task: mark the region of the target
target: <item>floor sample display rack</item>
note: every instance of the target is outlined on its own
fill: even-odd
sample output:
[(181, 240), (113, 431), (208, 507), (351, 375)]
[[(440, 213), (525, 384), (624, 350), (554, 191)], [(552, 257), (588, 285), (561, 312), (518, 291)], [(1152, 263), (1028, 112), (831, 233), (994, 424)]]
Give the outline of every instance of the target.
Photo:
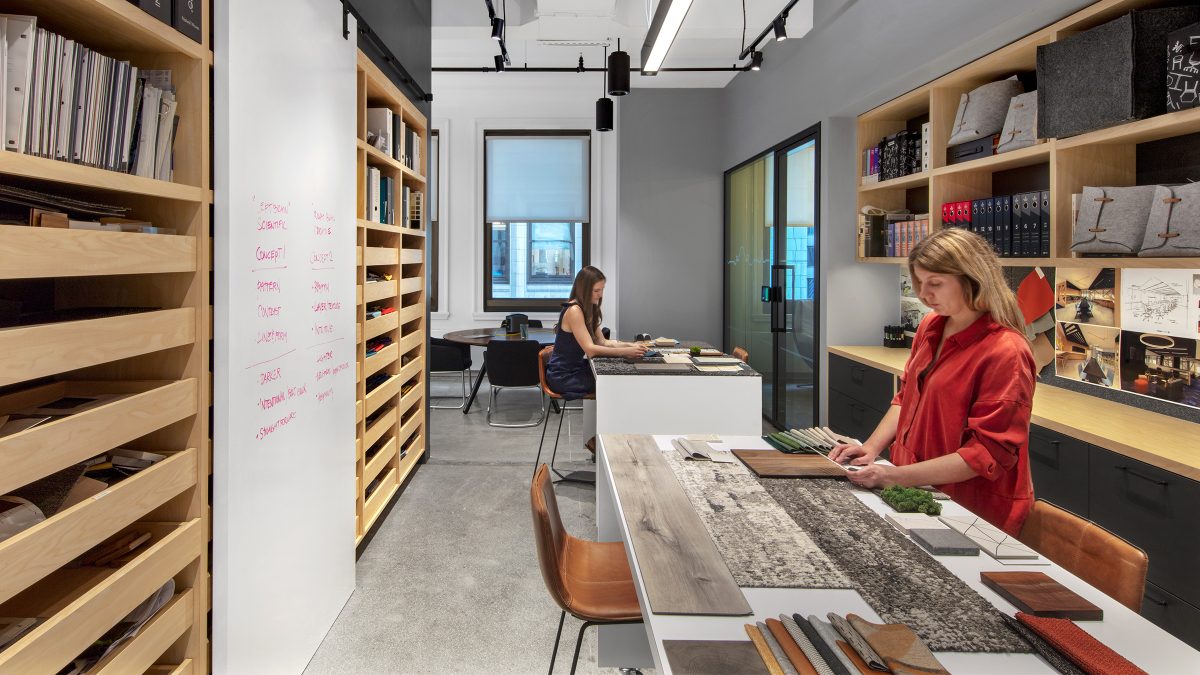
[[(358, 155), (357, 376), (357, 438), (356, 449), (357, 539), (359, 543), (368, 534), (426, 450), (425, 361), (427, 330), (425, 266), (426, 228), (419, 208), (405, 214), (400, 207), (406, 187), (412, 203), (419, 204), (426, 190), (425, 167), (426, 151), (408, 146), (408, 142), (427, 143), (427, 120), (372, 61), (360, 51), (357, 71)], [(399, 121), (393, 141), (401, 146), (396, 155), (417, 158), (413, 167), (368, 143), (367, 108), (388, 108)], [(372, 168), (391, 181), (390, 204), (396, 205), (394, 223), (373, 221), (368, 197), (376, 192), (367, 188)], [(368, 345), (378, 347), (367, 357)], [(386, 345), (375, 345), (382, 338)]]
[[(165, 455), (164, 459), (0, 542), (0, 616), (38, 619), (37, 626), (0, 652), (0, 674), (55, 672), (72, 662), (171, 579), (174, 594), (135, 637), (108, 653), (91, 673), (204, 673), (208, 668), (210, 438), (209, 434), (211, 309), (210, 304), (210, 74), (213, 62), (206, 16), (202, 43), (196, 43), (124, 0), (3, 0), (0, 13), (37, 16), (37, 25), (104, 54), (141, 68), (170, 70), (179, 101), (173, 181), (156, 180), (10, 151), (0, 151), (0, 183), (129, 209), (130, 217), (175, 230), (173, 235), (0, 224), (0, 294), (7, 314), (49, 309), (69, 313), (55, 322), (27, 322), (0, 330), (0, 416), (77, 397), (100, 397), (92, 406), (0, 438), (0, 495), (10, 494), (119, 447)], [(148, 538), (120, 561), (97, 566), (95, 552), (132, 533)], [(70, 310), (121, 307), (140, 311), (103, 311), (71, 319)]]
[[(940, 207), (944, 203), (974, 200), (1021, 191), (1047, 189), (1047, 184), (1011, 189), (1012, 183), (1039, 179), (1030, 176), (1049, 176), (1051, 237), (1049, 257), (1005, 258), (1000, 261), (1004, 266), (1048, 266), (1200, 268), (1200, 258), (1073, 257), (1071, 251), (1072, 195), (1081, 192), (1084, 186), (1128, 186), (1136, 184), (1138, 144), (1200, 133), (1200, 108), (1170, 113), (1060, 139), (1046, 139), (1030, 147), (950, 165), (946, 153), (961, 95), (989, 82), (1036, 70), (1037, 48), (1110, 21), (1131, 10), (1159, 6), (1164, 3), (1145, 0), (1103, 0), (863, 114), (857, 120), (858, 175), (862, 175), (863, 152), (879, 143), (881, 138), (907, 128), (919, 130), (923, 121), (930, 122), (930, 168), (926, 171), (857, 187), (857, 210), (869, 205), (888, 210), (905, 209), (929, 214), (931, 232), (942, 227)], [(903, 257), (858, 257), (859, 262), (899, 264), (907, 260)]]

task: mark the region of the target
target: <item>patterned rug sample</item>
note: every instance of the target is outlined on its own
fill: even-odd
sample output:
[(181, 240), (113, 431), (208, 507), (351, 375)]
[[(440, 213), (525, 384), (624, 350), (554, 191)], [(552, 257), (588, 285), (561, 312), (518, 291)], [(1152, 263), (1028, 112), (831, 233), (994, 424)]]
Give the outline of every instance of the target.
[(719, 463), (685, 460), (673, 451), (663, 454), (712, 538), (739, 586), (767, 588), (855, 588), (851, 581), (767, 492), (754, 476), (740, 463)]
[[(909, 626), (931, 650), (955, 652), (1029, 653), (1031, 647), (1007, 625), (999, 611), (854, 496), (849, 485), (841, 481), (818, 479), (762, 479), (761, 485), (825, 554), (854, 581), (853, 586), (886, 623), (900, 623)], [(810, 608), (796, 608), (803, 613)]]

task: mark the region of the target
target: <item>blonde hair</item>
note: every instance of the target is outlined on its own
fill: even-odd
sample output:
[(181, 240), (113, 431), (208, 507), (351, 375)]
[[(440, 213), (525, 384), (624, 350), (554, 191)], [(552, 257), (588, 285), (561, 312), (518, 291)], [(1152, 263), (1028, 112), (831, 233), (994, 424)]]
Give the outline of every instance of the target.
[(1025, 321), (1014, 293), (1004, 280), (1001, 265), (989, 243), (979, 235), (960, 228), (945, 228), (917, 243), (908, 257), (908, 265), (914, 289), (919, 294), (922, 285), (914, 269), (918, 266), (932, 273), (958, 276), (962, 283), (967, 303), (972, 310), (989, 312), (997, 323), (1025, 336)]

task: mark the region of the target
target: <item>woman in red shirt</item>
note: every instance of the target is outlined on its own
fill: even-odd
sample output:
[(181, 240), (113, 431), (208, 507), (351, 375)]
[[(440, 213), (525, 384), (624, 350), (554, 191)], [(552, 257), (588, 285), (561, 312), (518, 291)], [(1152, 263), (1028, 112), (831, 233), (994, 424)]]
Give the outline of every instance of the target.
[[(934, 311), (921, 322), (897, 393), (887, 414), (867, 441), (861, 445), (841, 444), (829, 454), (833, 460), (867, 466), (849, 475), (851, 482), (867, 487), (935, 485), (958, 503), (1016, 537), (1034, 501), (1028, 454), (1029, 427), (1036, 368), (1014, 293), (1004, 282), (998, 259), (984, 238), (959, 228), (944, 229), (917, 244), (909, 256), (909, 270), (919, 298)], [(889, 446), (891, 466), (871, 463)]]

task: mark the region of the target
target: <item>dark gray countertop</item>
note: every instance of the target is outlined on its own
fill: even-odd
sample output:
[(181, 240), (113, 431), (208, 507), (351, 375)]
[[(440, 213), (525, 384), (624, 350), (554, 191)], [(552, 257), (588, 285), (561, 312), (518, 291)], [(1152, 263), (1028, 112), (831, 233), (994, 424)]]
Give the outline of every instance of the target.
[[(649, 358), (636, 360), (620, 358), (602, 357), (591, 359), (593, 372), (596, 376), (615, 375), (660, 376), (694, 376), (717, 377), (741, 377), (750, 376), (757, 377), (761, 375), (747, 365), (742, 364), (737, 372), (704, 372), (691, 365), (688, 370), (640, 370), (635, 367), (635, 363), (664, 363), (663, 358)], [(713, 348), (708, 343), (695, 341), (681, 341), (677, 348), (689, 348), (693, 346), (699, 346), (705, 348)]]

